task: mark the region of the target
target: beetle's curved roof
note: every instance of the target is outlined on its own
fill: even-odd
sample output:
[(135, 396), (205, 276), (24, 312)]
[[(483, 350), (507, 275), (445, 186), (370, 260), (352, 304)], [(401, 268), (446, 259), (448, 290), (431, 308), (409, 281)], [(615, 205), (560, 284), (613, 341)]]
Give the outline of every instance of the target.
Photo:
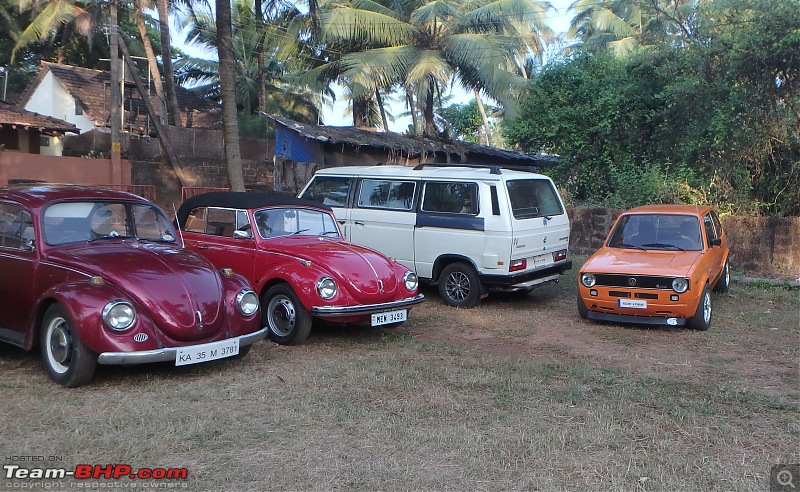
[(178, 209), (176, 219), (179, 225), (183, 226), (191, 210), (198, 207), (220, 207), (242, 209), (255, 209), (278, 206), (296, 206), (316, 208), (331, 211), (330, 207), (315, 201), (297, 198), (292, 196), (272, 193), (218, 191), (205, 193), (193, 196), (184, 201)]
[(66, 200), (116, 200), (135, 201), (151, 203), (137, 195), (120, 191), (91, 186), (63, 184), (37, 183), (25, 183), (4, 186), (0, 186), (0, 199), (5, 198), (16, 201), (30, 208), (39, 208), (53, 201)]

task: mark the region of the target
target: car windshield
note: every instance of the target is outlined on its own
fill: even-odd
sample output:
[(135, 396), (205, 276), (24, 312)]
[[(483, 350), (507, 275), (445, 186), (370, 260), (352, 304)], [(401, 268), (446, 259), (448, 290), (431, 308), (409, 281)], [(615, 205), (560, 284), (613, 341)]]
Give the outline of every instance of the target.
[(676, 251), (700, 251), (702, 247), (700, 227), (697, 217), (689, 215), (667, 214), (654, 214), (625, 214), (621, 216), (609, 238), (607, 246), (614, 248), (678, 250)]
[(294, 235), (311, 236), (321, 236), (333, 238), (339, 238), (339, 232), (333, 215), (325, 211), (301, 208), (281, 207), (258, 210), (253, 214), (259, 234), (263, 238), (270, 238)]
[(148, 204), (120, 201), (88, 201), (74, 202), (53, 203), (44, 212), (42, 219), (43, 240), (50, 245), (55, 245), (104, 239), (126, 237), (163, 242), (174, 242), (176, 236), (169, 220), (157, 207)]
[(555, 189), (549, 180), (541, 179), (522, 179), (518, 180), (509, 180), (506, 184), (514, 218), (519, 219), (527, 219), (539, 217), (550, 217), (564, 213), (562, 206)]

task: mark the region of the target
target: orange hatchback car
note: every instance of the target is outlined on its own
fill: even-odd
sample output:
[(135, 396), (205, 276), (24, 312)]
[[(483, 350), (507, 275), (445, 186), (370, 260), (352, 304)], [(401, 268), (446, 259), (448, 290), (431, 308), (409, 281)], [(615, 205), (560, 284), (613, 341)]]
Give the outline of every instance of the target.
[(711, 291), (727, 292), (730, 282), (727, 238), (716, 213), (711, 208), (691, 205), (653, 205), (634, 208), (623, 213), (614, 224), (603, 246), (588, 259), (579, 271), (577, 307), (580, 315), (593, 320), (688, 327), (701, 330), (708, 330), (712, 317), (712, 302)]

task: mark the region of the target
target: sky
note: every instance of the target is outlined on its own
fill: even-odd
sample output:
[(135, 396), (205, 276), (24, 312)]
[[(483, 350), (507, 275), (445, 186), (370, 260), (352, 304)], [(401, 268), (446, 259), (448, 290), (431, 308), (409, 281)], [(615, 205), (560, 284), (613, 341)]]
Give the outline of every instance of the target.
[[(352, 126), (352, 116), (348, 114), (348, 100), (342, 96), (342, 87), (333, 87), (336, 94), (336, 100), (333, 106), (324, 106), (322, 113), (322, 119), (325, 125), (334, 126)], [(553, 30), (557, 33), (563, 33), (567, 30), (571, 16), (566, 12), (573, 0), (549, 0), (556, 10), (550, 14), (548, 22)], [(215, 58), (216, 53), (211, 53), (184, 43), (185, 33), (180, 31), (178, 27), (173, 25), (174, 30), (172, 34), (173, 43), (189, 55), (201, 58)], [(471, 92), (467, 92), (459, 87), (455, 87), (451, 94), (450, 104), (466, 104), (474, 97)], [(405, 117), (389, 123), (390, 130), (397, 132), (405, 132), (411, 123), (410, 117)], [(406, 112), (403, 103), (396, 103), (390, 106), (389, 112), (396, 115)]]
[[(322, 117), (325, 125), (334, 126), (352, 126), (352, 116), (347, 114), (348, 106), (348, 100), (342, 96), (341, 88), (335, 88), (337, 99), (333, 106), (323, 108)], [(573, 0), (550, 0), (557, 12), (550, 14), (548, 21), (552, 29), (557, 33), (565, 33), (572, 15), (565, 13)], [(471, 92), (467, 92), (458, 86), (450, 93), (452, 97), (450, 104), (465, 104), (475, 97)], [(396, 132), (405, 132), (411, 123), (411, 117), (405, 117), (389, 123), (390, 130)], [(389, 112), (398, 115), (406, 111), (405, 106), (401, 103), (390, 106)]]

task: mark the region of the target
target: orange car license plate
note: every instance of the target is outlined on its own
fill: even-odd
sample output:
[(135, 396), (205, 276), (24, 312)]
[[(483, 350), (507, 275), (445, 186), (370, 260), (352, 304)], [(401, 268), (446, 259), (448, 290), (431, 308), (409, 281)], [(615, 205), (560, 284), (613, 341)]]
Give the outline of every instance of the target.
[(618, 300), (618, 306), (622, 308), (626, 308), (645, 309), (647, 308), (647, 301), (643, 300), (619, 299)]

